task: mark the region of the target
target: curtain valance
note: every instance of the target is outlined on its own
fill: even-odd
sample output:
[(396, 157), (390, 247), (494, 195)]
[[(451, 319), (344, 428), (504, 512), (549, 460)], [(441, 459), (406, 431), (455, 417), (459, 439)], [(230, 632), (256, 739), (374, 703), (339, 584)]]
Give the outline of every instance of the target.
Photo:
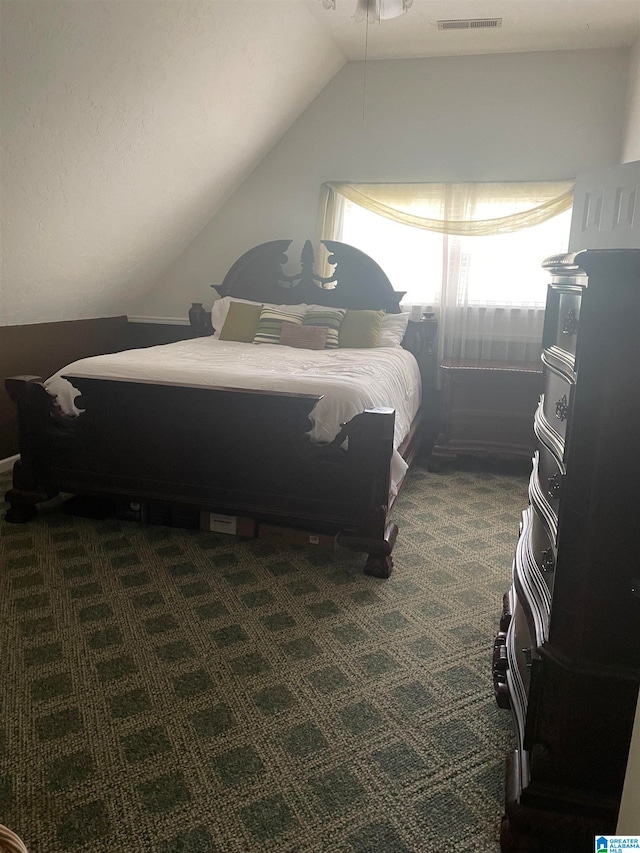
[[(469, 236), (484, 236), (514, 232), (543, 222), (569, 209), (573, 202), (573, 181), (552, 182), (452, 183), (356, 184), (345, 182), (328, 182), (322, 185), (321, 207), (325, 220), (333, 218), (338, 207), (336, 194), (370, 211), (400, 223), (445, 234)], [(506, 214), (492, 219), (489, 214), (496, 212), (496, 204)]]

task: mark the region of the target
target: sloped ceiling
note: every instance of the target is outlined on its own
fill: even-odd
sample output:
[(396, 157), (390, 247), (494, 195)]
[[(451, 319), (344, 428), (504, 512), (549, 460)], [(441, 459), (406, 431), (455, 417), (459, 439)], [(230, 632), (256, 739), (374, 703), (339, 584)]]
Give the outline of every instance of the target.
[(89, 2), (24, 1), (2, 2), (2, 250), (0, 326), (113, 315), (125, 310), (187, 246), (216, 211), (344, 63), (344, 57), (303, 4), (289, 0), (224, 0), (164, 2), (96, 0)]

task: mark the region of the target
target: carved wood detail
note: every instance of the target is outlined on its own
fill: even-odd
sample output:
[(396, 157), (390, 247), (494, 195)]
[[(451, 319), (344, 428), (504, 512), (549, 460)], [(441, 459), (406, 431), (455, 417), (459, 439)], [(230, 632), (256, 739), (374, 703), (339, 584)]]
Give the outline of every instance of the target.
[(219, 295), (280, 304), (308, 303), (347, 309), (382, 309), (390, 313), (399, 313), (399, 302), (405, 293), (395, 292), (387, 276), (375, 261), (355, 247), (337, 241), (327, 240), (320, 241), (329, 251), (328, 263), (334, 266), (331, 276), (323, 277), (314, 272), (314, 253), (310, 240), (305, 242), (301, 255), (301, 272), (292, 275), (286, 274), (282, 268), (289, 260), (286, 253), (293, 240), (275, 240), (253, 247), (234, 263), (220, 285), (212, 285)]

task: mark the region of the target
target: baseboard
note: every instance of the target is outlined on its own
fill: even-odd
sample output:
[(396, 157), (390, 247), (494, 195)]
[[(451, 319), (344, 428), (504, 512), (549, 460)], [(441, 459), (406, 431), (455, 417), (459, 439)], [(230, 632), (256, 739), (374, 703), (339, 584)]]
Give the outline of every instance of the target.
[(184, 325), (189, 326), (190, 324), (189, 319), (184, 317), (174, 318), (176, 317), (164, 317), (144, 316), (128, 315), (127, 318), (129, 323), (134, 323), (160, 325), (175, 325), (173, 326)]
[(12, 470), (14, 464), (19, 458), (19, 454), (14, 455), (0, 460), (0, 474)]

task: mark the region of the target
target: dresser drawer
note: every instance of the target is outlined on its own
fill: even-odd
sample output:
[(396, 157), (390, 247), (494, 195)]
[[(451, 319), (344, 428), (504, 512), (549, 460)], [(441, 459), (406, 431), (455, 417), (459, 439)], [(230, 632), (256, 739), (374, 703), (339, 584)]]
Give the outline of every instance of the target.
[[(559, 470), (553, 455), (541, 457), (541, 450), (537, 450), (534, 456), (532, 472), (529, 483), (529, 498), (531, 506), (537, 517), (541, 519), (547, 531), (550, 542), (555, 544), (557, 539), (558, 523), (558, 510), (559, 498), (550, 498), (550, 492), (554, 491), (554, 486), (556, 482), (555, 475)], [(547, 475), (552, 472), (551, 478)]]
[(542, 401), (542, 412), (547, 426), (562, 439), (563, 445), (567, 429), (567, 423), (570, 415), (571, 397), (573, 386), (572, 382), (563, 374), (555, 370), (547, 364), (544, 395)]
[(554, 554), (550, 538), (541, 518), (533, 506), (529, 506), (523, 514), (521, 535), (517, 543), (513, 569), (514, 587), (525, 610), (531, 635), (536, 638), (536, 644), (541, 645), (548, 636), (549, 617), (554, 574), (553, 569), (555, 565)]
[(552, 590), (554, 572), (555, 570), (555, 550), (548, 529), (544, 522), (543, 517), (538, 509), (534, 504), (533, 511), (530, 540), (532, 556), (538, 569), (551, 593)]
[(557, 325), (554, 346), (566, 353), (574, 360), (576, 353), (576, 347), (579, 324), (580, 307), (582, 288), (559, 292)]
[(553, 512), (557, 523), (559, 504), (562, 488), (563, 476), (563, 472), (558, 462), (552, 452), (542, 443), (540, 442), (538, 454), (538, 466), (537, 473), (539, 490), (546, 502)]
[(524, 745), (532, 660), (536, 652), (535, 643), (530, 634), (526, 617), (518, 597), (514, 594), (515, 606), (513, 615), (507, 634), (506, 643), (507, 665), (506, 677), (511, 701), (511, 706), (517, 726), (519, 746), (522, 750)]

